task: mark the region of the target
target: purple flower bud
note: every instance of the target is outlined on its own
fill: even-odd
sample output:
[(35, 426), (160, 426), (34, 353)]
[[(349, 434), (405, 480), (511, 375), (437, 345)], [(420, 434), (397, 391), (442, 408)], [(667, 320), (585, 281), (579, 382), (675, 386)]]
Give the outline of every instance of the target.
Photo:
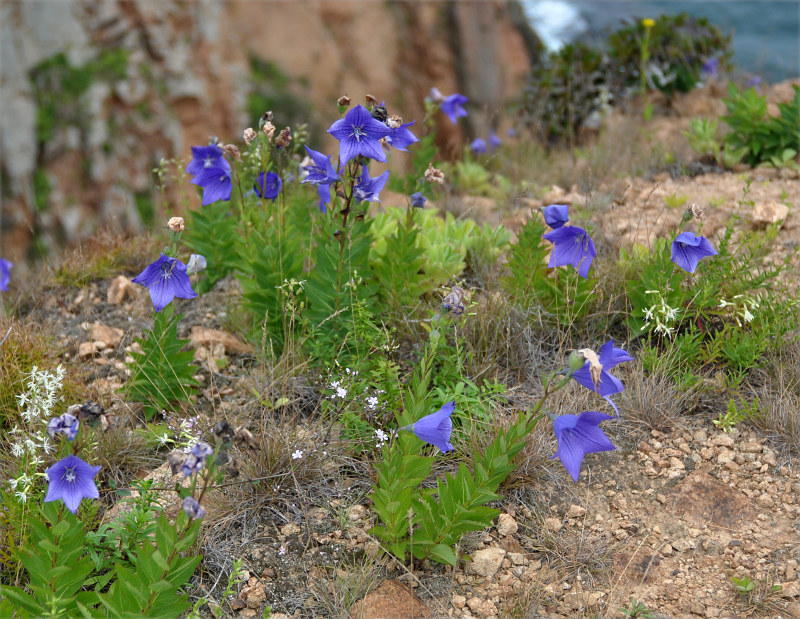
[(543, 212), (546, 223), (552, 228), (556, 229), (561, 227), (569, 221), (568, 206), (559, 204), (554, 204), (544, 207)]
[(450, 417), (454, 411), (455, 405), (455, 401), (447, 403), (438, 411), (422, 418), (413, 424), (400, 428), (400, 430), (413, 431), (418, 438), (439, 448), (443, 454), (454, 449), (453, 445), (449, 442), (452, 430), (452, 421)]
[(197, 500), (190, 496), (187, 496), (184, 500), (182, 506), (183, 511), (192, 519), (198, 519), (203, 517), (205, 513), (205, 509), (201, 507)]
[(412, 207), (419, 208), (424, 208), (427, 198), (420, 192), (416, 192), (412, 194), (411, 193), (410, 198)]

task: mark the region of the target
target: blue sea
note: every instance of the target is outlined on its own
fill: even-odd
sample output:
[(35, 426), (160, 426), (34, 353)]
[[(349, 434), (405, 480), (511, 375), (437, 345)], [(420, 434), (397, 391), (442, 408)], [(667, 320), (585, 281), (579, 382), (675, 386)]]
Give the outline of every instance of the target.
[(732, 33), (733, 60), (739, 72), (749, 75), (756, 75), (770, 83), (800, 76), (800, 0), (751, 0), (747, 1), (697, 0), (658, 1), (654, 0), (570, 0), (522, 0), (523, 7), (530, 22), (549, 49), (556, 49), (565, 44), (579, 40), (598, 41), (606, 32), (620, 27), (626, 19), (652, 17), (662, 14), (677, 14), (686, 12), (694, 16), (705, 16), (725, 33)]

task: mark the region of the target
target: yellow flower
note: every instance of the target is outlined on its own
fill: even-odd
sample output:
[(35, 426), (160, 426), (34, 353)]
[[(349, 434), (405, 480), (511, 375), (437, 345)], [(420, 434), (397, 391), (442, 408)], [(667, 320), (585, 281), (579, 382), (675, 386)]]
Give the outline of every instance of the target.
[(655, 21), (653, 19), (649, 18), (644, 18), (641, 22), (641, 23), (644, 28), (651, 28), (655, 25)]

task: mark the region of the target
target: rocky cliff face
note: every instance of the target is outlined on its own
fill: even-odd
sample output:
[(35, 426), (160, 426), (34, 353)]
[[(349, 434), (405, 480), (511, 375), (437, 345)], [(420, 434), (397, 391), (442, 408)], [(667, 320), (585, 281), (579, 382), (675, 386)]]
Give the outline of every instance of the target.
[[(122, 0), (95, 2), (88, 0), (27, 0), (0, 4), (2, 79), (0, 92), (2, 163), (2, 256), (20, 262), (31, 248), (42, 250), (78, 239), (103, 226), (137, 230), (159, 210), (161, 199), (151, 170), (163, 159), (188, 157), (190, 145), (207, 143), (209, 134), (236, 141), (264, 107), (275, 110), (279, 126), (303, 119), (318, 127), (319, 140), (336, 114), (335, 101), (343, 93), (360, 102), (367, 92), (385, 101), (404, 118), (423, 120), (422, 100), (433, 85), (446, 94), (460, 90), (475, 104), (470, 120), (482, 134), (529, 69), (535, 46), (521, 24), (519, 6), (507, 0), (487, 2), (401, 2), (325, 1), (261, 2), (214, 0)], [(452, 147), (463, 139), (453, 128), (442, 125), (442, 144)]]

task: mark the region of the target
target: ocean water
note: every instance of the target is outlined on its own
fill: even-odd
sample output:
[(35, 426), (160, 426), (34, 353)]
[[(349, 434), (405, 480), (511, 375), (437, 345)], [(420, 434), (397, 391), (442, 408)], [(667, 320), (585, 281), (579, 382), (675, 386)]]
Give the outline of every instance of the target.
[(686, 12), (694, 16), (705, 16), (725, 33), (732, 33), (733, 61), (739, 71), (748, 75), (756, 75), (770, 83), (800, 76), (800, 0), (600, 0), (522, 0), (523, 7), (530, 22), (548, 48), (553, 49), (575, 40), (597, 41), (609, 30), (613, 30), (623, 25), (623, 20)]

